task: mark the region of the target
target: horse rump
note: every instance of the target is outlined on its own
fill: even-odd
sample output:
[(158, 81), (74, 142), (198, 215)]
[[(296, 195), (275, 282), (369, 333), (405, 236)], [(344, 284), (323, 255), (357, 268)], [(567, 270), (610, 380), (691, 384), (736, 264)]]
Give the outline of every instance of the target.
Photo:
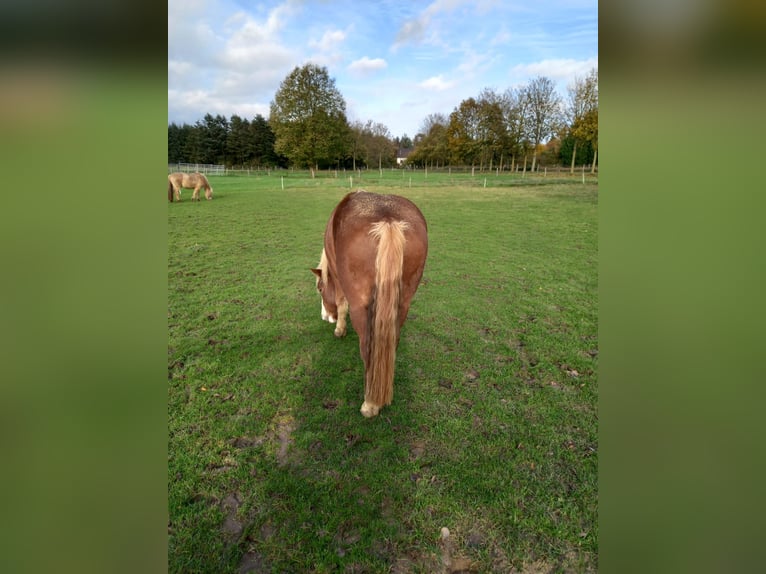
[(358, 191), (345, 196), (333, 211), (325, 229), (324, 248), (318, 269), (312, 269), (317, 278), (317, 287), (322, 299), (322, 318), (329, 318), (328, 310), (337, 310), (336, 337), (345, 334), (345, 314), (349, 311), (352, 324), (359, 337), (360, 351), (365, 369), (365, 399), (360, 411), (366, 417), (373, 417), (385, 406), (392, 403), (395, 362), (401, 327), (406, 319), (410, 304), (422, 276), (428, 248), (427, 224), (420, 210), (407, 198)]

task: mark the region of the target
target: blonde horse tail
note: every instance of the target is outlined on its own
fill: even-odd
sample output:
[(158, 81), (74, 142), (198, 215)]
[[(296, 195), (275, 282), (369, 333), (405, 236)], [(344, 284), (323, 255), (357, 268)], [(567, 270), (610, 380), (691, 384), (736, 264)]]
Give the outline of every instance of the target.
[(405, 222), (390, 222), (382, 221), (373, 224), (370, 234), (379, 240), (376, 261), (375, 286), (369, 312), (368, 323), (368, 360), (367, 379), (365, 383), (365, 401), (380, 407), (391, 404), (393, 396), (393, 385), (396, 351), (399, 338), (398, 310), (400, 305), (405, 239), (404, 232), (409, 225)]
[(169, 178), (168, 183), (168, 198), (170, 202), (173, 202), (173, 187), (172, 183)]

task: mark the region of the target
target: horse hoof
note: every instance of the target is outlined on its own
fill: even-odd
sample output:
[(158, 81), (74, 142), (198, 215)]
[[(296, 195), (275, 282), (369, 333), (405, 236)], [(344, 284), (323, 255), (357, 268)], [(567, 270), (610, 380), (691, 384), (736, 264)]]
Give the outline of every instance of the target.
[(345, 328), (344, 330), (343, 330), (336, 328), (334, 332), (335, 337), (340, 338), (344, 337), (346, 334)]
[(363, 416), (370, 418), (378, 415), (380, 407), (366, 401), (365, 401), (362, 406), (360, 410)]

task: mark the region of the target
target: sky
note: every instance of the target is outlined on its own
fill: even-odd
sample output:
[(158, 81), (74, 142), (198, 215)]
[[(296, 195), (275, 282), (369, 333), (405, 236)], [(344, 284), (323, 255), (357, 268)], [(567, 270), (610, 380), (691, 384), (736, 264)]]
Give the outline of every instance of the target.
[(208, 113), (229, 118), (234, 114), (251, 121), (258, 113), (268, 120), (270, 104), (284, 79), (296, 67), (311, 63), (326, 67), (345, 101), (348, 120), (385, 124), (393, 137), (416, 136), (428, 115), (438, 112), (447, 116), (464, 100), (476, 96), (486, 87), (500, 92), (523, 85), (539, 75), (550, 78), (565, 101), (568, 87), (576, 77), (584, 78), (598, 63), (598, 0), (438, 0), (430, 1), (358, 0), (168, 0), (168, 123), (193, 124)]

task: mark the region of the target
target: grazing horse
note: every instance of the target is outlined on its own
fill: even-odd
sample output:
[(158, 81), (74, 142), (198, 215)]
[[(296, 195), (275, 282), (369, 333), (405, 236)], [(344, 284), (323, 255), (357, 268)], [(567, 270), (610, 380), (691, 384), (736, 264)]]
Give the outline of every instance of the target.
[(408, 199), (394, 195), (381, 195), (360, 191), (347, 194), (334, 209), (327, 224), (319, 267), (311, 270), (316, 276), (316, 286), (322, 298), (322, 319), (337, 324), (334, 333), (338, 338), (346, 335), (346, 312), (350, 313), (351, 322), (359, 338), (360, 352), (365, 367), (365, 393), (361, 413), (366, 417), (376, 416), (381, 408), (392, 402), (395, 359), (401, 329), (423, 273), (428, 249), (427, 224), (420, 210)]
[(192, 201), (200, 201), (199, 192), (201, 188), (205, 188), (205, 196), (207, 200), (211, 200), (213, 195), (213, 190), (204, 174), (198, 173), (186, 173), (176, 172), (168, 175), (168, 199), (172, 203), (174, 192), (176, 201), (181, 201), (181, 188), (192, 189), (193, 187)]

